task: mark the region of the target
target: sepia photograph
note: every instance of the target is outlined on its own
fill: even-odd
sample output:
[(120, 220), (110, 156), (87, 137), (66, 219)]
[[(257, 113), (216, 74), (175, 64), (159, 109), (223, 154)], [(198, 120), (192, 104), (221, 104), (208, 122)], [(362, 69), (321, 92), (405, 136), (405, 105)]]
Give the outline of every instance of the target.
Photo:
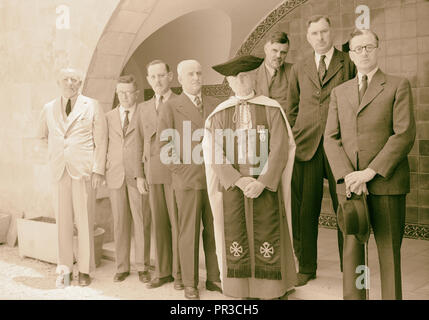
[(0, 151), (0, 300), (76, 301), (93, 300), (136, 300), (165, 318), (267, 318), (268, 310), (284, 311), (290, 301), (393, 300), (429, 300), (429, 0), (0, 0)]

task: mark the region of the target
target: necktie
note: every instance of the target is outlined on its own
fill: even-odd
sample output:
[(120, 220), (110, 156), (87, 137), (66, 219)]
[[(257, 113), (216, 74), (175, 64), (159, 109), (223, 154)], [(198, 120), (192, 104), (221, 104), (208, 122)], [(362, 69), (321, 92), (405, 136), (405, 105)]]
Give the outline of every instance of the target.
[(125, 117), (123, 127), (123, 134), (125, 137), (129, 124), (129, 119), (128, 114), (129, 116), (129, 110), (125, 110)]
[(202, 113), (203, 109), (202, 108), (202, 103), (200, 98), (198, 97), (200, 96), (196, 96), (194, 100), (194, 102), (199, 112)]
[(320, 82), (322, 83), (324, 78), (326, 74), (327, 69), (326, 67), (325, 60), (326, 56), (324, 55), (323, 54), (320, 58), (319, 62), (319, 66), (318, 70)]
[(159, 106), (159, 105), (163, 103), (163, 96), (161, 95), (158, 100), (157, 109)]
[(274, 82), (276, 76), (278, 72), (278, 70), (276, 69), (274, 69), (274, 72), (271, 78), (271, 79), (269, 87), (271, 87)]
[(367, 75), (363, 75), (361, 81), (361, 87), (359, 91), (359, 102), (361, 102), (364, 96), (367, 89), (368, 84), (367, 79), (368, 81)]
[(68, 116), (70, 114), (71, 110), (71, 101), (69, 98), (66, 105), (66, 115)]

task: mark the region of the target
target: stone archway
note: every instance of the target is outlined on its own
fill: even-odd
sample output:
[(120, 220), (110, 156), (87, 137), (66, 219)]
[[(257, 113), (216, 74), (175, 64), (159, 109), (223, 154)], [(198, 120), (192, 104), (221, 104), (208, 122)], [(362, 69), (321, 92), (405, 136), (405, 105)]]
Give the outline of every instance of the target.
[(122, 70), (129, 50), (138, 32), (159, 0), (121, 0), (104, 30), (97, 45), (90, 63), (82, 92), (86, 95), (90, 96), (98, 100), (103, 107), (104, 111), (108, 111), (111, 107), (114, 96), (116, 81)]

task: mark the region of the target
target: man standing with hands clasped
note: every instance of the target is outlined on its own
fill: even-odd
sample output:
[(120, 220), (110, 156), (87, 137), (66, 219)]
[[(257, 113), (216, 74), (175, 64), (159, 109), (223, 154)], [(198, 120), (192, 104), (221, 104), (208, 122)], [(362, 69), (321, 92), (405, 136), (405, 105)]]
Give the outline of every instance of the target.
[(183, 89), (183, 94), (161, 105), (158, 123), (157, 136), (159, 140), (161, 161), (172, 171), (172, 182), (178, 207), (179, 241), (179, 252), (182, 276), (186, 299), (199, 299), (198, 283), (199, 279), (199, 253), (200, 225), (202, 220), (203, 228), (202, 233), (207, 273), (206, 288), (211, 291), (222, 291), (220, 282), (213, 227), (213, 218), (208, 196), (204, 165), (198, 156), (194, 157), (195, 151), (201, 149), (201, 142), (203, 135), (204, 121), (214, 109), (218, 102), (217, 99), (202, 95), (202, 68), (199, 62), (195, 60), (184, 60), (177, 65), (178, 79)]
[[(370, 223), (373, 229), (378, 251), (380, 268), (382, 299), (402, 299), (400, 250), (405, 226), (406, 195), (410, 189), (410, 176), (407, 156), (413, 145), (416, 133), (411, 88), (407, 79), (385, 74), (379, 69), (377, 60), (379, 44), (378, 36), (370, 30), (356, 30), (350, 37), (350, 56), (357, 68), (358, 74), (356, 78), (348, 81), (334, 89), (331, 94), (331, 99), (325, 135), (325, 149), (337, 184), (337, 191), (340, 201), (345, 201), (346, 194), (353, 193), (360, 195), (364, 193), (368, 194), (367, 199)], [(356, 280), (361, 274), (356, 273), (357, 267), (364, 264), (364, 245), (357, 240), (354, 235), (344, 235), (344, 254), (343, 291), (344, 299), (365, 299), (365, 288), (357, 289)]]

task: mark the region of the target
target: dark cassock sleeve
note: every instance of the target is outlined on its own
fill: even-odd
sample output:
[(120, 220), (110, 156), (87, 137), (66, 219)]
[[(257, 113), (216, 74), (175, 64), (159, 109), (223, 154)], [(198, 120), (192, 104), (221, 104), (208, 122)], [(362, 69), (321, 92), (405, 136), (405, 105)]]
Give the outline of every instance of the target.
[(288, 159), (288, 145), (289, 138), (285, 121), (279, 108), (270, 107), (266, 107), (266, 111), (269, 128), (269, 148), (268, 159), (265, 165), (266, 167), (263, 171), (264, 173), (259, 176), (257, 180), (263, 183), (267, 189), (273, 192), (276, 192)]
[[(222, 130), (229, 128), (225, 128), (225, 122), (226, 110), (223, 110), (214, 115), (211, 120), (211, 134), (212, 155), (212, 162), (211, 166), (220, 181), (220, 184), (227, 190), (235, 186), (235, 183), (243, 176), (240, 172), (234, 168), (230, 161), (227, 159), (222, 145), (219, 144), (219, 142), (223, 143)], [(222, 159), (222, 162), (218, 162), (218, 157)]]

